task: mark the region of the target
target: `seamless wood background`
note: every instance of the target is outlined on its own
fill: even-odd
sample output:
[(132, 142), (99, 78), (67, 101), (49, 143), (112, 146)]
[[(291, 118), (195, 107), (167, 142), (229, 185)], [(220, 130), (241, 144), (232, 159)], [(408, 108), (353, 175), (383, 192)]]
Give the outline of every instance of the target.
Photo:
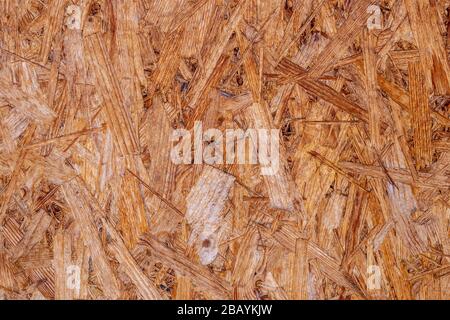
[[(0, 0), (0, 298), (7, 299), (450, 299), (450, 244), (449, 240), (450, 186), (450, 33), (449, 0)], [(261, 176), (259, 164), (175, 165), (170, 159), (173, 129), (193, 129), (195, 121), (202, 121), (203, 127), (221, 130), (255, 128), (280, 129), (280, 170), (273, 176)]]

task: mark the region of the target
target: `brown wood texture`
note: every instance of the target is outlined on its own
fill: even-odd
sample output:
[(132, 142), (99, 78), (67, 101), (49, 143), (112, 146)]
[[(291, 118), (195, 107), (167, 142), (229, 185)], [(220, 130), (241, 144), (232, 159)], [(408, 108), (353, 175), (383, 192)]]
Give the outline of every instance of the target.
[[(340, 299), (450, 299), (450, 0), (0, 0), (0, 299)], [(278, 138), (279, 166), (274, 174), (263, 174), (261, 162), (195, 162), (199, 142), (205, 152), (218, 143), (215, 137), (186, 146), (195, 156), (189, 163), (177, 164), (172, 157), (176, 129), (194, 135), (199, 125), (224, 135), (229, 130), (273, 130)], [(258, 144), (258, 137), (248, 136), (244, 157)]]

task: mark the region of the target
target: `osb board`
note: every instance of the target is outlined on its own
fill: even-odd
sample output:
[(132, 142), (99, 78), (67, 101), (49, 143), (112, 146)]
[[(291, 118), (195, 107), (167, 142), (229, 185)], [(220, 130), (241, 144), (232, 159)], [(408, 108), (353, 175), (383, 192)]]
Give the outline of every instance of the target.
[[(0, 297), (6, 299), (450, 299), (449, 221), (450, 205), (450, 130), (449, 1), (427, 0), (1, 0), (0, 13)], [(192, 130), (200, 120), (205, 129), (261, 128), (279, 130), (280, 167), (275, 175), (262, 175), (258, 164), (174, 164), (170, 157), (174, 129)]]

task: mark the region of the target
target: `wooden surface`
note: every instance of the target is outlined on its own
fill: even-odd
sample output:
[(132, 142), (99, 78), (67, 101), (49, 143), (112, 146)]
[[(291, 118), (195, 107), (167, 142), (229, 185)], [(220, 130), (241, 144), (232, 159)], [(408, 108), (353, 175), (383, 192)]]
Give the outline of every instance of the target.
[[(450, 299), (450, 62), (450, 0), (1, 0), (0, 5), (0, 299)], [(258, 164), (175, 164), (171, 159), (174, 129), (192, 130), (200, 120), (205, 129), (261, 128), (279, 130), (280, 169), (273, 175), (262, 175)]]

